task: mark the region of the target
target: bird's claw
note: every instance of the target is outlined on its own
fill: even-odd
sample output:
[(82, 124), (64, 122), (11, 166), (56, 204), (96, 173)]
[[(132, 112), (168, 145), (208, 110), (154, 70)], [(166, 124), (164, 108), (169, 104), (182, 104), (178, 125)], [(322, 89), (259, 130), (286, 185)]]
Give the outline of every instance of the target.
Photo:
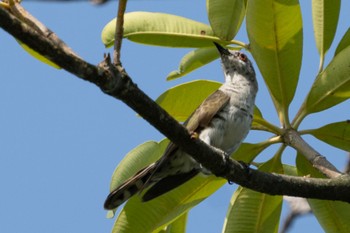
[(199, 138), (199, 134), (197, 132), (193, 131), (191, 131), (190, 134), (191, 139), (198, 139)]
[(239, 164), (242, 170), (249, 171), (250, 166), (251, 165), (242, 161), (237, 161)]

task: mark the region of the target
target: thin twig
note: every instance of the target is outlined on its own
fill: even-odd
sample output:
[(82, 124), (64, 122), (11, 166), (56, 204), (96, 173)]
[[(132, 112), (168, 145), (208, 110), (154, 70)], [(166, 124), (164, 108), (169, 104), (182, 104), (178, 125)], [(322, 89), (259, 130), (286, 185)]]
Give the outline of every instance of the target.
[(117, 17), (115, 33), (114, 49), (113, 60), (113, 64), (116, 66), (121, 65), (120, 56), (121, 58), (121, 48), (123, 35), (124, 27), (123, 29), (124, 21), (124, 14), (126, 9), (127, 1), (128, 0), (119, 0), (118, 10)]

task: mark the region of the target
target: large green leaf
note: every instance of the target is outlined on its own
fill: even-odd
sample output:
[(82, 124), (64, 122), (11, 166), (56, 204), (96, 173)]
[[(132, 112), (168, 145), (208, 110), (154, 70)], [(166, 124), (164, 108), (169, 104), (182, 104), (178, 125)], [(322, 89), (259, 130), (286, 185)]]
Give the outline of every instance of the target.
[[(326, 233), (346, 233), (350, 232), (350, 204), (348, 203), (337, 201), (331, 201), (312, 199), (308, 199), (311, 208), (315, 216)], [(319, 178), (324, 178), (324, 176), (314, 169), (308, 161), (302, 155), (298, 154), (296, 162), (299, 175), (303, 176), (307, 175), (308, 176)]]
[(232, 154), (232, 158), (233, 158), (238, 161), (242, 161), (246, 163), (251, 163), (259, 153), (260, 153), (269, 145), (267, 144), (262, 145), (260, 144), (242, 143), (238, 149), (237, 150), (237, 151)]
[(346, 151), (350, 151), (350, 121), (344, 121), (342, 122), (338, 122), (329, 124), (317, 129), (312, 130), (308, 130), (308, 134), (309, 133), (320, 140), (321, 140), (331, 145), (344, 150)]
[[(124, 37), (132, 41), (145, 44), (172, 47), (192, 47), (196, 48), (201, 47), (211, 47), (213, 41), (219, 41), (218, 37), (214, 37), (214, 34), (210, 26), (200, 22), (174, 15), (162, 13), (142, 12), (132, 12), (124, 15)], [(106, 47), (110, 47), (114, 44), (114, 40), (116, 19), (112, 19), (104, 28), (101, 35), (102, 40)]]
[(223, 0), (207, 0), (207, 10), (210, 24), (216, 36), (223, 40), (229, 41), (232, 40), (237, 33), (241, 25), (245, 15), (246, 1), (242, 0), (229, 0), (231, 1)]
[(188, 118), (191, 114), (203, 101), (207, 97), (221, 86), (222, 84), (218, 82), (205, 80), (197, 80), (185, 83), (184, 83), (169, 89), (157, 98), (156, 102), (178, 121), (183, 122)]
[(339, 15), (340, 9), (340, 0), (312, 0), (312, 14), (314, 30), (314, 34), (317, 48), (320, 55), (320, 71), (323, 66), (324, 57), (326, 53), (330, 47), (334, 38), (338, 22)]
[(174, 71), (168, 74), (167, 79), (168, 80), (176, 79), (185, 75), (200, 67), (205, 65), (211, 62), (219, 57), (219, 54), (216, 48), (217, 47), (209, 47), (207, 48), (200, 48), (192, 51), (185, 55), (181, 60), (178, 70)]
[[(113, 173), (110, 185), (110, 191), (114, 190), (114, 189), (120, 185), (127, 179), (135, 174), (141, 169), (150, 164), (154, 162), (160, 158), (169, 142), (169, 140), (165, 139), (160, 142), (150, 141), (144, 143), (136, 147), (127, 154), (119, 164)], [(108, 211), (107, 216), (108, 218), (112, 218), (115, 211)]]
[[(192, 113), (204, 100), (207, 97), (221, 86), (222, 84), (218, 82), (205, 80), (197, 80), (184, 83), (171, 88), (159, 96), (155, 101), (178, 121), (183, 122), (189, 117)], [(267, 129), (264, 126), (266, 122), (262, 117), (260, 110), (255, 106), (254, 113), (253, 123), (253, 127), (261, 129)]]
[(178, 218), (170, 224), (163, 229), (159, 231), (154, 231), (154, 233), (185, 233), (186, 231), (186, 226), (187, 222), (188, 212), (187, 212), (183, 214)]
[[(239, 187), (234, 194), (231, 200), (224, 224), (223, 231), (225, 233), (254, 233), (252, 232), (260, 233), (267, 232), (265, 233), (278, 232), (278, 228), (282, 203), (282, 196), (273, 196), (253, 191), (245, 188)], [(270, 160), (259, 168), (259, 170), (266, 171), (282, 171), (282, 166), (279, 161)]]
[(136, 147), (129, 152), (123, 159), (119, 164), (115, 170), (112, 176), (110, 187), (111, 192), (113, 190), (138, 171), (144, 167), (154, 162), (160, 158), (170, 140), (165, 139), (160, 142), (150, 141), (144, 143)]
[(323, 72), (319, 74), (312, 87), (303, 106), (301, 116), (312, 113), (324, 110), (340, 103), (346, 100), (350, 97), (350, 46), (341, 51), (338, 55), (334, 57), (327, 67), (325, 68)]
[(142, 232), (144, 233), (164, 229), (164, 227), (176, 219), (181, 215), (202, 201), (227, 182), (223, 179), (217, 178), (213, 176), (206, 177), (199, 175), (177, 188), (149, 202), (141, 202), (140, 195), (136, 195), (129, 200), (124, 207), (117, 218), (113, 228), (113, 233), (138, 233)]
[(297, 0), (284, 1), (272, 0), (248, 0), (246, 18), (247, 30), (251, 48), (251, 52), (261, 72), (280, 115), (280, 119), (288, 119), (288, 107), (294, 95), (298, 81), (302, 57), (302, 23), (300, 7)]
[(344, 49), (349, 46), (350, 46), (350, 26), (342, 38), (337, 47), (334, 55), (335, 56)]

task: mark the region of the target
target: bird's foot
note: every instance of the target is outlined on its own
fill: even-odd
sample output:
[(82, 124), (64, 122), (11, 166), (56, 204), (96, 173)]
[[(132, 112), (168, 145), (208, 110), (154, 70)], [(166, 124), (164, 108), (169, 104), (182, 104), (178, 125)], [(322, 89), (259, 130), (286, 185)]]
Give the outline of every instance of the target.
[(250, 164), (248, 163), (246, 163), (242, 161), (237, 161), (240, 166), (241, 169), (246, 171), (249, 172)]
[(191, 139), (198, 139), (199, 138), (199, 134), (197, 132), (193, 131), (191, 131), (190, 133), (189, 131)]

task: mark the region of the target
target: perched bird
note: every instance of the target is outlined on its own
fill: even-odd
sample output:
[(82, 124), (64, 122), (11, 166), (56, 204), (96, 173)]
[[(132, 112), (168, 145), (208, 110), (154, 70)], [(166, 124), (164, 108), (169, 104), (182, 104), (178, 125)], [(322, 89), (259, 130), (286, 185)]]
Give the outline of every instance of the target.
[[(225, 78), (225, 83), (216, 91), (204, 100), (202, 104), (196, 109), (184, 124), (190, 133), (212, 146), (220, 149), (224, 152), (229, 155), (236, 150), (247, 135), (251, 127), (255, 99), (258, 88), (255, 72), (252, 64), (244, 53), (237, 51), (229, 51), (218, 44), (214, 42), (220, 54)], [(189, 155), (184, 152), (176, 145), (170, 142), (163, 156), (157, 161), (142, 169), (132, 177), (127, 180), (109, 194), (104, 204), (104, 208), (110, 210), (116, 208), (135, 194), (140, 192), (146, 190), (145, 194), (141, 197), (143, 201), (149, 201), (179, 186), (201, 172), (206, 174), (210, 173)]]

